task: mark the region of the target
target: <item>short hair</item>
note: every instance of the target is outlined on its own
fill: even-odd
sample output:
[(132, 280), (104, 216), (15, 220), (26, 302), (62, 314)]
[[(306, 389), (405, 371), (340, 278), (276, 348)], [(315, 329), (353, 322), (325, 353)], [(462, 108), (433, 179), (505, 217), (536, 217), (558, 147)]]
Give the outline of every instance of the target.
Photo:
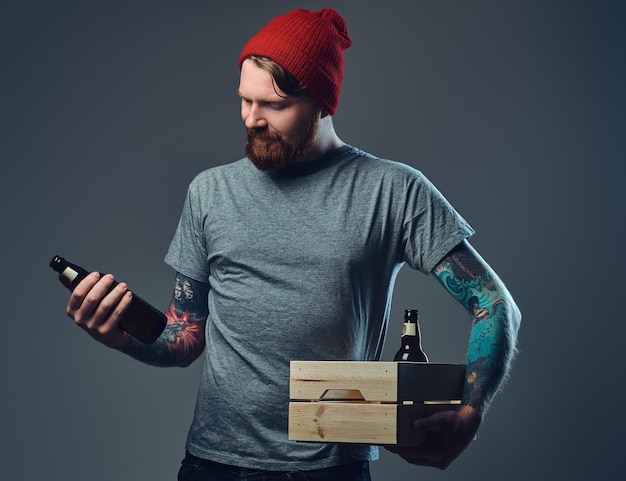
[(310, 97), (305, 86), (299, 83), (287, 70), (271, 59), (266, 57), (250, 55), (246, 58), (252, 60), (255, 64), (257, 66), (270, 74), (273, 80), (275, 91), (276, 87), (289, 96), (302, 97)]

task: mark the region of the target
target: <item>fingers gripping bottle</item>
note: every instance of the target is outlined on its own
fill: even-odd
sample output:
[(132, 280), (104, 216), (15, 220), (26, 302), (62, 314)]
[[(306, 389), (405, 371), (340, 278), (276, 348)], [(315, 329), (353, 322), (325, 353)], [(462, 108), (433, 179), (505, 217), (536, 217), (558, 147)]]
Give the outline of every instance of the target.
[[(166, 326), (167, 320), (164, 314), (133, 293), (132, 301), (127, 310), (121, 318), (118, 325), (125, 331), (136, 339), (146, 344), (151, 344), (156, 341)], [(64, 284), (72, 291), (90, 272), (77, 265), (73, 264), (58, 256), (55, 256), (50, 263), (50, 267), (59, 273), (59, 277), (63, 278), (67, 281)], [(118, 283), (115, 281), (110, 290), (112, 290)]]

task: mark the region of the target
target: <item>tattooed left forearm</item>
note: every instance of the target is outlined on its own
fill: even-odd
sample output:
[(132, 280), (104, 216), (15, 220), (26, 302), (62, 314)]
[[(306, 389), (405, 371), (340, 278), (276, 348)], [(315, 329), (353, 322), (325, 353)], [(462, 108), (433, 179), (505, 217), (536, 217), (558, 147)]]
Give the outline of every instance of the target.
[(503, 283), (493, 271), (465, 241), (447, 255), (433, 270), (433, 274), (452, 296), (465, 306), (473, 320), (467, 355), (467, 381), (463, 402), (484, 412), (509, 372), (515, 354), (516, 336), (520, 319), (519, 311)]

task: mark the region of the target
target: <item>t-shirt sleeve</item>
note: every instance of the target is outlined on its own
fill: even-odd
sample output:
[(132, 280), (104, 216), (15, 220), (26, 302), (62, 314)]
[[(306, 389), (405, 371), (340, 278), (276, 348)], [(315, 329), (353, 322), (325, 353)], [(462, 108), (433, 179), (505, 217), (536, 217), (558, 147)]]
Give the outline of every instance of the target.
[(403, 230), (403, 260), (411, 267), (428, 275), (442, 258), (463, 240), (474, 234), (474, 230), (464, 218), (458, 213), (441, 193), (421, 172), (417, 172), (415, 179), (409, 189), (405, 210)]
[(182, 274), (198, 281), (208, 283), (209, 279), (209, 271), (207, 259), (207, 252), (203, 229), (204, 217), (198, 195), (195, 195), (192, 182), (187, 193), (178, 225), (164, 260), (171, 267)]

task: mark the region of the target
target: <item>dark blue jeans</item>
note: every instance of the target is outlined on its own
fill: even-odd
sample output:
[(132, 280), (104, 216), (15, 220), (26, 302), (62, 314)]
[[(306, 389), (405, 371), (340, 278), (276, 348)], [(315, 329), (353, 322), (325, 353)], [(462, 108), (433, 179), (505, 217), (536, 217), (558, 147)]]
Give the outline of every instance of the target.
[(201, 459), (189, 454), (183, 460), (178, 475), (178, 481), (371, 481), (368, 462), (358, 462), (327, 468), (309, 471), (282, 472), (278, 471), (262, 471), (231, 466)]

